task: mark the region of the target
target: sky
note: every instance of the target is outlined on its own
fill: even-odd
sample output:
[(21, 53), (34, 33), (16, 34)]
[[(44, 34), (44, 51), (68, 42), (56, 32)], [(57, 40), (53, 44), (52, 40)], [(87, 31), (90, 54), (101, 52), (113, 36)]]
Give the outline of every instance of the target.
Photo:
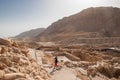
[(77, 13), (84, 9), (91, 7), (102, 7), (100, 6), (109, 7), (119, 7), (120, 9), (120, 0), (0, 0), (0, 37), (10, 37), (18, 35), (19, 33), (33, 29), (40, 28), (46, 28), (54, 22), (58, 20), (63, 18)]

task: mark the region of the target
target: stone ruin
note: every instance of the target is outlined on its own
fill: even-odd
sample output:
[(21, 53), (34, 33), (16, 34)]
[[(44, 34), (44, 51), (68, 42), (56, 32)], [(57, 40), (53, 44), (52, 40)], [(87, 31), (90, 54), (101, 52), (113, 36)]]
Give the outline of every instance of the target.
[[(65, 47), (60, 47), (59, 51), (54, 53), (57, 53), (55, 54), (59, 56), (61, 52), (61, 55), (64, 55), (72, 61), (70, 61), (64, 62), (64, 65), (69, 68), (76, 69), (76, 68), (80, 68), (80, 70), (78, 70), (78, 72), (77, 76), (81, 78), (83, 80), (94, 80), (98, 79), (103, 80), (119, 80), (120, 78), (120, 59), (118, 55), (120, 55), (119, 53), (115, 56), (116, 55), (111, 53), (106, 52), (106, 53), (104, 52), (91, 49), (87, 46), (88, 47), (82, 46), (81, 47), (75, 46), (77, 47), (73, 46), (69, 46)], [(56, 48), (54, 48), (54, 51), (56, 51)], [(48, 47), (47, 51), (49, 49)]]

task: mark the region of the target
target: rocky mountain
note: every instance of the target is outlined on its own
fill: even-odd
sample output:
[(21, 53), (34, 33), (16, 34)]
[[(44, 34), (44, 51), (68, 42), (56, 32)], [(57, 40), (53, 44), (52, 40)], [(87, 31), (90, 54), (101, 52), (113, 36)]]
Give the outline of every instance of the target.
[(57, 21), (52, 24), (43, 32), (37, 36), (37, 40), (48, 41), (59, 41), (65, 39), (82, 38), (88, 38), (105, 37), (120, 37), (120, 8), (112, 7), (95, 7), (97, 8), (90, 7), (92, 8), (88, 8), (74, 15), (72, 15), (68, 17), (64, 17), (64, 18)]
[(14, 38), (25, 39), (30, 39), (31, 38), (32, 39), (33, 38), (45, 30), (45, 28), (36, 28), (38, 29), (34, 29), (27, 31), (26, 31), (22, 33), (21, 33)]

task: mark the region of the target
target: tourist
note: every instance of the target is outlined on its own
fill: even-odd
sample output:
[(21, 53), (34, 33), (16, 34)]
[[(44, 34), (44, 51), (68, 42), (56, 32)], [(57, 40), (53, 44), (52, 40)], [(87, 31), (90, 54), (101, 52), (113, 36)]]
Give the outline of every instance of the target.
[(58, 64), (57, 65), (58, 61), (57, 56), (55, 56), (54, 61), (54, 69), (57, 68)]

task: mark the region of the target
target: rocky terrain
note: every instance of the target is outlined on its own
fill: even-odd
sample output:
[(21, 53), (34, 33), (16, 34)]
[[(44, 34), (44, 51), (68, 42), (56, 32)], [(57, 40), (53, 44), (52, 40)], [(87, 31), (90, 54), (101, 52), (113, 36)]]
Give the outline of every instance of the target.
[(36, 37), (38, 39), (36, 40), (47, 41), (59, 41), (64, 40), (66, 41), (71, 39), (86, 38), (93, 38), (110, 37), (120, 37), (120, 22), (119, 24), (120, 18), (120, 9), (115, 7), (98, 7), (94, 8), (92, 7), (87, 9), (86, 9), (74, 15), (72, 15), (68, 17), (64, 17), (64, 18), (57, 21), (52, 24), (43, 32)]
[[(21, 34), (23, 39), (21, 40), (19, 39), (15, 41), (6, 39), (0, 39), (0, 80), (120, 80), (120, 26), (120, 10), (119, 8), (111, 7), (99, 7), (95, 8), (89, 8), (84, 10), (77, 14), (66, 17), (52, 24), (45, 30), (41, 33), (37, 34), (33, 32), (35, 35), (31, 37), (32, 41), (29, 41), (29, 39), (24, 40), (26, 36), (30, 37), (32, 36), (28, 36), (29, 32)], [(54, 68), (54, 57), (57, 56), (58, 58), (58, 66), (55, 70)]]
[[(56, 46), (42, 46), (37, 50), (42, 50), (44, 53), (45, 57), (43, 59), (45, 63), (43, 64), (49, 64), (49, 68), (50, 67), (52, 63), (52, 57), (56, 55), (58, 56), (59, 64), (59, 68), (61, 65), (62, 69), (57, 71), (52, 76), (57, 79), (54, 80), (60, 80), (60, 78), (62, 75), (62, 74), (67, 76), (64, 77), (61, 79), (64, 80), (71, 78), (71, 80), (89, 80), (119, 80), (120, 78), (120, 49), (104, 48), (104, 49), (99, 46), (98, 47), (98, 48), (95, 47), (91, 48), (90, 46), (86, 45), (87, 46), (73, 45), (58, 45)], [(74, 74), (76, 76), (74, 76), (70, 74)], [(71, 75), (73, 77), (68, 76), (67, 75)], [(50, 68), (47, 70), (49, 71)], [(65, 72), (66, 74), (64, 74)]]
[(50, 76), (46, 70), (40, 65), (31, 57), (31, 53), (29, 51), (27, 47), (23, 46), (19, 46), (16, 42), (9, 39), (0, 39), (0, 80), (51, 80), (50, 77)]
[[(45, 42), (37, 44), (40, 47), (33, 47), (29, 48), (30, 46), (35, 45), (31, 44), (23, 45), (18, 42), (8, 39), (0, 39), (0, 80), (62, 80), (60, 79), (65, 80), (119, 80), (120, 78), (120, 47), (117, 47), (111, 48), (111, 46), (97, 45), (95, 45), (91, 47), (91, 45), (78, 45), (72, 44), (74, 45), (68, 45), (56, 44), (52, 42)], [(56, 56), (58, 57), (58, 66), (54, 71), (53, 67), (54, 63), (53, 57)]]

